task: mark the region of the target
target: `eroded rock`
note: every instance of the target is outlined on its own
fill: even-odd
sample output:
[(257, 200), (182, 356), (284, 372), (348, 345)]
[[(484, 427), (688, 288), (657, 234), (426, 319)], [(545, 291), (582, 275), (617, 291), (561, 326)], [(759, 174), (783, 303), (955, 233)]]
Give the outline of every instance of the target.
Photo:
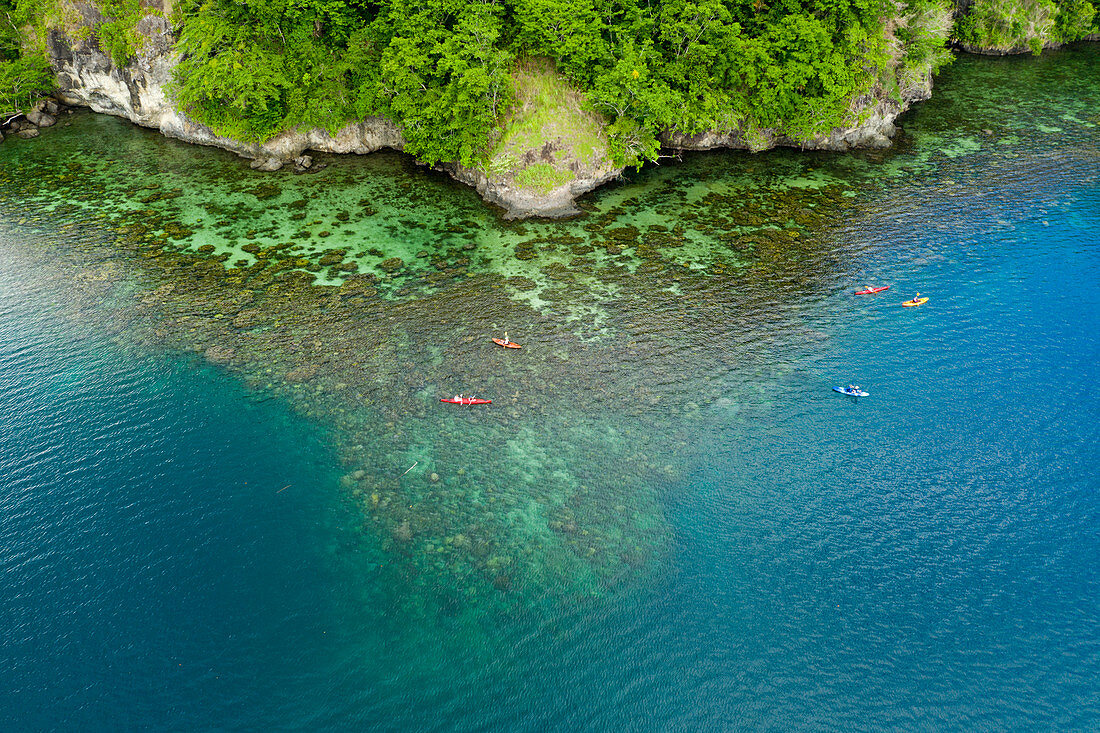
[(250, 164), (250, 168), (264, 172), (273, 172), (281, 169), (283, 165), (283, 161), (274, 157), (265, 157), (253, 160)]

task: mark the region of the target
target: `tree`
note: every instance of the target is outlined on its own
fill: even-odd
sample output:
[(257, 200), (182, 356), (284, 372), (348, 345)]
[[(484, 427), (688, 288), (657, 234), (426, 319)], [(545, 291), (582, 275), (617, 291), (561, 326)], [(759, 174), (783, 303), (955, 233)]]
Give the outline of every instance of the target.
[(24, 51), (20, 26), (26, 22), (26, 9), (18, 7), (10, 0), (0, 0), (0, 122), (15, 113), (27, 111), (37, 97), (50, 91), (54, 85), (52, 72), (43, 53), (34, 50)]

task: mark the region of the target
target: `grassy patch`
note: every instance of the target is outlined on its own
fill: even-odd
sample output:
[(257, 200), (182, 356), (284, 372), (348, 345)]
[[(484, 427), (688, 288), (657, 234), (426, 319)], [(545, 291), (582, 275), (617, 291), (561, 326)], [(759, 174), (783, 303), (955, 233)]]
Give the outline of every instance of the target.
[(541, 162), (530, 165), (514, 174), (514, 183), (521, 187), (537, 191), (544, 194), (556, 187), (573, 180), (575, 176), (571, 170), (559, 170), (547, 163)]

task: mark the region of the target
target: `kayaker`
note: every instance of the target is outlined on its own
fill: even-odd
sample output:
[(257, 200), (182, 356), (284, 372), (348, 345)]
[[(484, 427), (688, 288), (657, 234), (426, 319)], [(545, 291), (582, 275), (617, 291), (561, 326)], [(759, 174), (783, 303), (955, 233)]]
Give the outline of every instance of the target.
[(507, 332), (504, 332), (504, 336), (503, 341), (505, 345), (506, 345), (510, 343)]

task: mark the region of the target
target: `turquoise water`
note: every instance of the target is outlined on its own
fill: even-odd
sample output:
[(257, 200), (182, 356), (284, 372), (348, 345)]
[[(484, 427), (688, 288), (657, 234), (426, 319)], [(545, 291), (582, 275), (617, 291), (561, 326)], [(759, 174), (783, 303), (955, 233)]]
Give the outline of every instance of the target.
[[(231, 379), (174, 363), (135, 358), (102, 339), (100, 323), (64, 324), (53, 300), (65, 294), (43, 289), (20, 268), (20, 256), (5, 241), (0, 288), (0, 340), (3, 344), (0, 382), (3, 530), (3, 629), (2, 726), (9, 730), (64, 728), (105, 729), (244, 723), (255, 716), (237, 708), (247, 699), (266, 706), (247, 669), (226, 660), (248, 660), (264, 669), (268, 683), (289, 679), (324, 657), (324, 634), (332, 613), (330, 599), (314, 595), (312, 583), (334, 586), (328, 555), (340, 551), (342, 507), (331, 497), (332, 463), (322, 438), (273, 402), (258, 404)], [(178, 692), (202, 693), (206, 718), (184, 710)], [(210, 694), (223, 685), (243, 694), (232, 701)]]
[[(853, 156), (708, 154), (640, 174), (587, 200), (588, 216), (565, 224), (502, 224), (463, 189), (386, 156), (341, 162), (312, 177), (252, 178), (229, 156), (179, 145), (100, 117), (75, 118), (46, 153), (29, 145), (0, 149), (0, 418), (0, 670), (0, 726), (9, 729), (269, 728), (453, 730), (823, 728), (1092, 728), (1100, 717), (1100, 393), (1100, 250), (1093, 226), (1100, 218), (1099, 54), (1087, 47), (1034, 59), (962, 60), (939, 80), (936, 98), (906, 117), (897, 151)], [(185, 234), (188, 211), (221, 203), (226, 190), (273, 185), (272, 202), (327, 190), (311, 207), (359, 196), (362, 180), (374, 185), (370, 234), (348, 235), (346, 258), (374, 280), (307, 287), (286, 272), (311, 272), (311, 261), (241, 271), (233, 265), (248, 214), (219, 227)], [(495, 398), (487, 410), (444, 410), (437, 397), (472, 388)], [(131, 228), (154, 206), (177, 238)], [(178, 160), (214, 180), (210, 193), (180, 183)], [(486, 349), (486, 335), (508, 328), (524, 351)], [(266, 227), (299, 227), (293, 208), (269, 211)], [(857, 403), (828, 389), (853, 380), (872, 394)], [(151, 184), (178, 194), (142, 203), (126, 197)], [(867, 282), (892, 284), (889, 293), (857, 299), (850, 290)], [(141, 181), (118, 181), (118, 160), (134, 164)], [(373, 265), (395, 256), (410, 261), (392, 274)], [(899, 307), (918, 290), (931, 300), (918, 310)], [(429, 255), (407, 254), (409, 230)], [(85, 213), (109, 192), (101, 217)]]

